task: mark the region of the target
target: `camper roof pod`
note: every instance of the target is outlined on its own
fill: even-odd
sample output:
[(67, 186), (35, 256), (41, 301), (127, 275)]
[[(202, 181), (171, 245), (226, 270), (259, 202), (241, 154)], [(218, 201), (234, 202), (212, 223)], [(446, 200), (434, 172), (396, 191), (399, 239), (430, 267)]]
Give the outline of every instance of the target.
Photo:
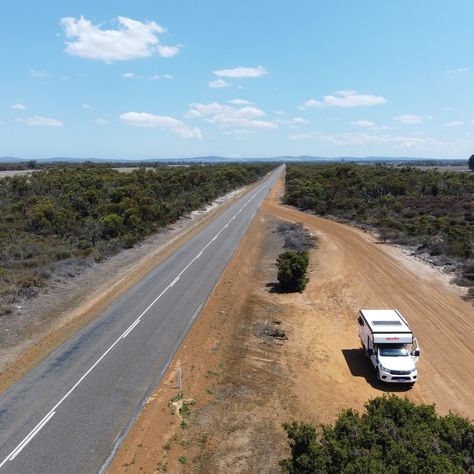
[[(398, 310), (390, 309), (384, 309), (378, 310), (370, 309), (361, 309), (360, 314), (373, 334), (386, 334), (397, 335), (400, 337), (404, 334), (410, 334), (412, 339), (412, 332), (405, 319)], [(400, 339), (399, 343), (404, 343)], [(388, 343), (391, 341), (383, 341)]]

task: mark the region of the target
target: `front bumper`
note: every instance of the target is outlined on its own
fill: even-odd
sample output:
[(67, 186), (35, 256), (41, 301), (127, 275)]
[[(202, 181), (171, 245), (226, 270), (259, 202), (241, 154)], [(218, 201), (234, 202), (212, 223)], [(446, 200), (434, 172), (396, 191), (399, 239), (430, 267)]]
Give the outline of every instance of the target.
[(390, 373), (396, 371), (380, 371), (380, 378), (382, 382), (393, 383), (405, 383), (414, 384), (417, 380), (417, 375), (418, 377), (417, 371), (413, 372), (409, 374), (399, 373), (403, 371), (398, 371), (395, 373)]

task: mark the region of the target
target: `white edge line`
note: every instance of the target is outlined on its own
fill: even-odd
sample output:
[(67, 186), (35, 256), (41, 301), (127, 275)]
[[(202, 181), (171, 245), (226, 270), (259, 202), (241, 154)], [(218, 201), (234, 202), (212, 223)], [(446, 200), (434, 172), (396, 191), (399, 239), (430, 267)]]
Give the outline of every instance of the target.
[(56, 413), (52, 410), (45, 416), (21, 442), (5, 459), (0, 465), (0, 469), (4, 465), (6, 461), (13, 461), (16, 457), (29, 443)]
[(141, 319), (137, 319), (126, 331), (122, 336), (122, 339), (125, 339), (130, 332), (139, 324), (140, 320)]
[[(115, 346), (120, 340), (128, 335), (140, 321), (141, 317), (146, 314), (153, 305), (178, 281), (181, 276), (197, 258), (199, 258), (212, 242), (214, 242), (231, 221), (235, 219), (237, 215), (241, 213), (244, 207), (254, 199), (262, 190), (259, 190), (238, 210), (226, 224), (206, 245), (197, 256), (192, 259), (188, 264), (178, 275), (152, 302), (142, 313), (103, 354), (99, 358), (83, 375), (63, 397), (56, 404), (50, 411), (0, 464), (0, 468), (8, 461), (13, 461), (16, 457), (27, 445), (55, 414), (57, 409), (64, 401), (79, 385)], [(190, 323), (192, 323), (202, 308), (202, 304), (193, 315)]]
[(180, 278), (181, 275), (179, 275), (170, 283), (169, 288), (173, 287)]

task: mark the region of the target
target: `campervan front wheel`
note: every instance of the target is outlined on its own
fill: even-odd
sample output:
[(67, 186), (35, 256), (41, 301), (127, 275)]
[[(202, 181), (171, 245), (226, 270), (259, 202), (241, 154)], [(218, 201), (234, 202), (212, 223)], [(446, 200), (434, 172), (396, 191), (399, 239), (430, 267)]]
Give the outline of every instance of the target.
[(383, 381), (381, 377), (380, 371), (381, 370), (377, 369), (376, 373), (377, 381), (381, 383), (383, 382)]

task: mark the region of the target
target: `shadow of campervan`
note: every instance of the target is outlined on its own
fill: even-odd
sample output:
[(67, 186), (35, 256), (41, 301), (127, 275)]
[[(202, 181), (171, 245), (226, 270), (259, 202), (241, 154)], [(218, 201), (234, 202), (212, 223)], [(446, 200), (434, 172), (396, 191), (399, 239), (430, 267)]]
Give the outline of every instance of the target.
[(383, 392), (408, 392), (412, 387), (408, 384), (402, 384), (382, 383), (378, 382), (374, 368), (369, 360), (365, 356), (364, 351), (361, 347), (357, 349), (342, 349), (342, 352), (351, 373), (355, 377), (363, 377), (374, 388)]

